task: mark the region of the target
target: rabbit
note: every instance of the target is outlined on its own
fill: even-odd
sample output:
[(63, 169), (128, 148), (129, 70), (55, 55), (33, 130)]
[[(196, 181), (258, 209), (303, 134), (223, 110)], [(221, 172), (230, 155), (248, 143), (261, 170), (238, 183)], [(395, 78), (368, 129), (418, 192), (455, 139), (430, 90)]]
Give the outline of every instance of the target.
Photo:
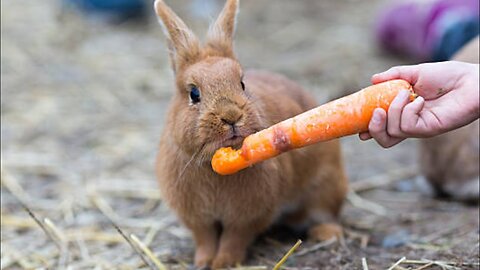
[(216, 149), (229, 146), (239, 149), (245, 137), (316, 106), (315, 99), (297, 84), (280, 75), (265, 71), (255, 70), (244, 71), (233, 52), (233, 39), (239, 0), (227, 0), (218, 18), (210, 28), (205, 45), (201, 44), (189, 28), (162, 0), (155, 0), (155, 10), (167, 37), (176, 88), (161, 137), (156, 163), (156, 172), (164, 201), (174, 210), (182, 223), (191, 231), (195, 245), (195, 255), (194, 262), (196, 267), (210, 267), (214, 269), (237, 265), (244, 261), (249, 246), (257, 236), (283, 217), (285, 223), (295, 226), (308, 226), (309, 238), (319, 241), (342, 236), (342, 227), (337, 220), (347, 192), (347, 180), (343, 165), (339, 140), (334, 140), (287, 152), (229, 176), (218, 175), (212, 170), (210, 161)]
[[(423, 175), (422, 182), (426, 180), (437, 196), (446, 197), (450, 197), (456, 200), (465, 201), (477, 201), (480, 197), (480, 186), (479, 173), (480, 169), (479, 122), (478, 120), (466, 126), (432, 138), (420, 139), (420, 160), (422, 175)], [(478, 37), (471, 41), (453, 56), (453, 60), (474, 63), (479, 63), (479, 45), (480, 41)]]

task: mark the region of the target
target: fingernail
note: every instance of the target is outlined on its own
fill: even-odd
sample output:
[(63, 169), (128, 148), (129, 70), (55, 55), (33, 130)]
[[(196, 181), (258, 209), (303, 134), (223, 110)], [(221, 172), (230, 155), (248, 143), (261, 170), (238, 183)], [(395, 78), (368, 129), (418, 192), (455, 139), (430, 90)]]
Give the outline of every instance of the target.
[(419, 96), (412, 102), (415, 102), (417, 104), (423, 103), (424, 102), (424, 98), (420, 96)]
[(410, 91), (406, 90), (401, 90), (399, 94), (399, 95), (401, 99), (405, 99), (405, 98), (409, 97), (410, 93)]

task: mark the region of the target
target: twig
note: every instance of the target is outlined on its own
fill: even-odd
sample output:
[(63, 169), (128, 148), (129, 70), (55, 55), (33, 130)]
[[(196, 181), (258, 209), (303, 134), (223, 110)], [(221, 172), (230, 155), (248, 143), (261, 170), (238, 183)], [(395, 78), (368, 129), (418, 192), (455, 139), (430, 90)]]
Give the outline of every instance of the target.
[(156, 257), (150, 249), (133, 234), (131, 234), (130, 237), (131, 239), (140, 249), (155, 265), (159, 270), (167, 270), (166, 266)]
[[(115, 188), (111, 188), (110, 186), (104, 186), (100, 185), (93, 187), (94, 192), (102, 194), (108, 194), (113, 196), (117, 196), (126, 198), (130, 198), (149, 199), (157, 201), (162, 199), (160, 192), (156, 189), (146, 187), (144, 188), (139, 188), (137, 184), (137, 186), (116, 184)], [(109, 183), (114, 180), (110, 180)], [(118, 179), (117, 182), (118, 184)]]
[(50, 231), (51, 235), (55, 238), (61, 248), (60, 255), (60, 257), (58, 261), (58, 264), (60, 268), (65, 268), (69, 260), (69, 256), (68, 243), (65, 238), (64, 233), (59, 230), (57, 226), (55, 226), (51, 220), (47, 218), (44, 219), (45, 228), (46, 228)]
[(74, 241), (80, 238), (84, 241), (95, 241), (111, 243), (116, 243), (123, 242), (123, 238), (117, 234), (100, 232), (88, 230), (71, 230), (65, 232), (66, 238), (67, 241), (70, 242)]
[(413, 249), (418, 249), (434, 251), (440, 251), (452, 249), (450, 245), (442, 245), (426, 244), (422, 244), (408, 243), (407, 246)]
[[(37, 267), (25, 256), (19, 251), (10, 246), (5, 245), (7, 244), (2, 243), (1, 246), (2, 254), (1, 263), (2, 269), (7, 267), (16, 263), (20, 265), (23, 269), (33, 269)], [(8, 258), (8, 260), (4, 261), (4, 258)]]
[(311, 247), (307, 249), (303, 249), (303, 250), (298, 252), (295, 256), (303, 256), (309, 253), (316, 251), (320, 249), (331, 245), (337, 241), (336, 237), (332, 238), (314, 245)]
[(299, 239), (296, 243), (281, 259), (274, 267), (273, 270), (278, 270), (285, 262), (292, 253), (301, 245), (302, 241)]
[(411, 166), (409, 167), (401, 167), (386, 173), (387, 174), (379, 174), (364, 180), (356, 181), (350, 184), (351, 189), (358, 193), (362, 192), (383, 186), (388, 185), (400, 180), (411, 178), (418, 175), (417, 166)]
[(366, 258), (363, 257), (362, 260), (362, 264), (363, 270), (369, 270)]
[(121, 218), (106, 201), (95, 193), (89, 195), (93, 203), (100, 212), (110, 220), (113, 221), (117, 224), (121, 224), (126, 226), (133, 227), (141, 228), (150, 227), (157, 223), (152, 220), (144, 220), (140, 221), (135, 219), (127, 218)]
[(56, 240), (54, 236), (52, 236), (50, 232), (46, 227), (35, 215), (30, 209), (28, 206), (24, 205), (22, 205), (25, 210), (40, 227), (44, 232), (47, 236), (47, 237), (51, 239), (54, 244), (56, 245), (59, 250), (59, 252), (63, 252), (63, 248), (61, 244)]
[(85, 244), (84, 240), (77, 236), (75, 240), (76, 243), (79, 249), (80, 253), (80, 255), (83, 261), (90, 261), (91, 259), (91, 257), (88, 249), (86, 245)]
[(159, 230), (158, 226), (152, 226), (148, 231), (146, 235), (143, 240), (143, 243), (147, 246), (149, 246), (157, 234)]
[(90, 194), (90, 198), (91, 198), (94, 205), (99, 209), (101, 213), (107, 217), (111, 222), (117, 223), (120, 219), (116, 212), (115, 212), (107, 202), (95, 193), (94, 194)]
[(66, 241), (66, 239), (64, 233), (60, 231), (56, 225), (54, 225), (52, 221), (48, 218), (44, 218), (44, 223), (49, 230), (51, 231), (52, 235), (53, 235), (57, 238), (60, 243), (65, 243)]
[(28, 195), (19, 183), (15, 177), (14, 177), (5, 170), (4, 171), (3, 165), (0, 169), (0, 179), (1, 185), (5, 186), (16, 199), (22, 203), (22, 205), (26, 205), (26, 203), (28, 200)]
[(2, 228), (7, 226), (14, 227), (18, 229), (26, 229), (30, 228), (35, 227), (37, 226), (36, 222), (32, 221), (30, 218), (26, 218), (18, 217), (10, 215), (6, 215), (2, 214), (0, 220)]
[(140, 252), (132, 241), (112, 220), (111, 222), (112, 226), (118, 231), (121, 236), (125, 239), (135, 252), (136, 253), (139, 255), (142, 260), (150, 269), (155, 270), (157, 269), (144, 257), (144, 256), (142, 252)]
[(344, 231), (350, 238), (355, 239), (359, 239), (360, 241), (360, 246), (363, 250), (364, 249), (367, 247), (370, 237), (368, 234), (361, 233), (353, 231), (354, 230), (344, 229)]
[(241, 267), (231, 268), (228, 269), (232, 270), (266, 270), (268, 269), (267, 266), (242, 266)]
[(455, 266), (455, 265), (460, 266), (480, 266), (480, 263), (474, 263), (460, 262), (462, 263), (447, 261), (436, 261), (424, 259), (420, 259), (422, 260), (405, 260), (400, 263), (405, 264), (423, 264), (430, 263), (446, 265)]
[(404, 261), (406, 260), (406, 257), (403, 257), (395, 263), (389, 268), (387, 269), (389, 270), (393, 270), (398, 266)]
[(348, 200), (354, 207), (366, 210), (374, 214), (381, 216), (386, 216), (387, 212), (386, 208), (378, 204), (360, 197), (355, 191), (351, 190), (348, 193), (347, 198)]
[(429, 262), (431, 263), (428, 263), (413, 270), (422, 270), (427, 268), (435, 264), (433, 262)]
[(433, 241), (441, 237), (454, 231), (463, 227), (466, 227), (466, 225), (462, 225), (458, 223), (454, 223), (456, 224), (450, 225), (448, 226), (443, 229), (442, 229), (431, 234), (420, 238), (419, 241), (426, 243), (432, 242)]

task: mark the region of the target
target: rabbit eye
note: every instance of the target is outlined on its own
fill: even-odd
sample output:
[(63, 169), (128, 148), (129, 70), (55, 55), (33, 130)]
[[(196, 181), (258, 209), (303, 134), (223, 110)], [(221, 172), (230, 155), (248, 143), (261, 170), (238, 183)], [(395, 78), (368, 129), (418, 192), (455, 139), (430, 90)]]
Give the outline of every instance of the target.
[(243, 81), (241, 81), (241, 86), (244, 91), (245, 89), (245, 85)]
[(191, 86), (190, 91), (190, 99), (193, 104), (200, 102), (200, 90), (195, 86)]

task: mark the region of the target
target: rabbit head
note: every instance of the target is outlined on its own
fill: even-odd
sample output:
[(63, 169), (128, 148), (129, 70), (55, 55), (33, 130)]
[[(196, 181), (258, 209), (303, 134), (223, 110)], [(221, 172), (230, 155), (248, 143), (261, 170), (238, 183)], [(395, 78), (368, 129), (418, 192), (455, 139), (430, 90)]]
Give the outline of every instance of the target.
[(208, 160), (219, 147), (230, 146), (239, 147), (245, 137), (263, 128), (257, 109), (249, 96), (248, 87), (243, 81), (243, 71), (233, 52), (233, 40), (236, 16), (238, 9), (238, 0), (228, 0), (218, 18), (210, 28), (204, 46), (200, 43), (198, 39), (180, 18), (161, 0), (156, 0), (155, 9), (167, 36), (172, 67), (175, 75), (176, 91), (173, 100), (172, 114), (167, 127), (173, 138), (183, 151), (190, 155), (196, 155)]

